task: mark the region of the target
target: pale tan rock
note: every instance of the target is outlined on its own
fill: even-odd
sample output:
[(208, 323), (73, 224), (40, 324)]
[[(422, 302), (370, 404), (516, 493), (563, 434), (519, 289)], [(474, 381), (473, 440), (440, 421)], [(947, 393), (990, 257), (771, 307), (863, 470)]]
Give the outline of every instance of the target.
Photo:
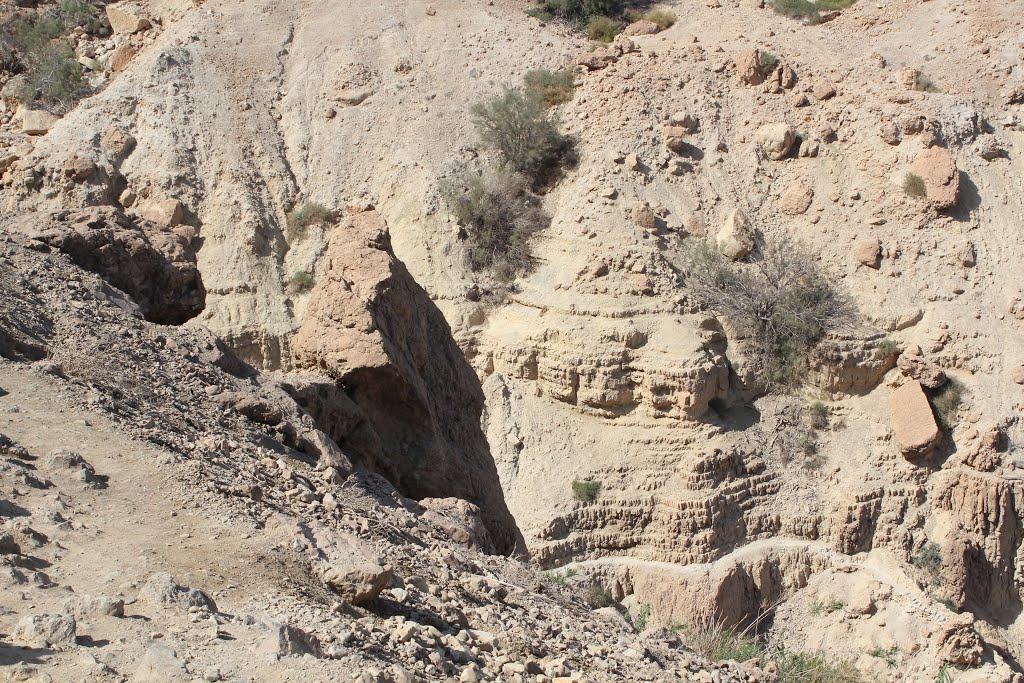
[(23, 108), (20, 113), (22, 120), (22, 131), (29, 135), (35, 136), (44, 135), (54, 126), (59, 119), (58, 117), (46, 111), (40, 110), (32, 110)]
[(805, 213), (809, 208), (812, 202), (814, 194), (813, 189), (803, 181), (797, 181), (790, 186), (781, 196), (779, 202), (779, 208), (781, 212), (787, 215), (799, 215)]
[(730, 260), (738, 260), (748, 255), (753, 249), (755, 243), (753, 229), (746, 215), (740, 209), (735, 209), (727, 213), (716, 236), (716, 244), (720, 252)]
[(697, 237), (705, 237), (707, 234), (707, 229), (706, 222), (702, 214), (695, 212), (688, 212), (682, 216), (682, 227), (688, 234)]
[(110, 55), (108, 63), (111, 71), (116, 72), (123, 71), (138, 53), (138, 48), (126, 42), (117, 47)]
[(764, 81), (760, 51), (755, 48), (738, 53), (734, 59), (737, 71), (737, 76), (742, 83), (749, 85), (761, 85)]
[(106, 5), (105, 11), (112, 30), (118, 34), (133, 34), (150, 27), (151, 23), (149, 18), (141, 8), (136, 5), (128, 4), (121, 4), (117, 5)]
[(1013, 382), (1020, 385), (1024, 385), (1024, 363), (1013, 368), (1011, 372), (1011, 378)]
[(927, 191), (926, 201), (934, 208), (940, 210), (949, 209), (956, 205), (959, 199), (960, 181), (960, 175), (956, 163), (948, 149), (937, 147), (932, 147), (921, 152), (916, 158), (911, 168), (911, 172), (919, 176), (924, 180)]
[(781, 160), (786, 157), (796, 139), (795, 132), (790, 125), (782, 123), (764, 125), (755, 132), (755, 141), (766, 158), (775, 161)]
[(628, 25), (623, 29), (622, 34), (626, 36), (640, 36), (656, 34), (660, 31), (658, 24), (652, 21), (642, 19)]
[(136, 212), (140, 217), (163, 226), (172, 227), (179, 225), (183, 219), (183, 206), (179, 199), (165, 199), (163, 200), (147, 200), (137, 207)]
[(941, 433), (936, 423), (932, 409), (919, 381), (912, 380), (892, 392), (889, 399), (890, 417), (895, 436), (903, 454), (909, 458), (915, 458), (926, 454), (935, 447), (941, 438)]

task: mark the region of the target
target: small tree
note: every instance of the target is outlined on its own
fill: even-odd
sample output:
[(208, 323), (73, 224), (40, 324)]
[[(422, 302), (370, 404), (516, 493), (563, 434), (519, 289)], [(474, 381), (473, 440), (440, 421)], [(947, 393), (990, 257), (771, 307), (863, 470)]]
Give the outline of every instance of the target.
[(10, 42), (16, 47), (18, 64), (23, 71), (20, 77), (21, 83), (15, 93), (19, 100), (28, 105), (39, 104), (59, 112), (65, 112), (71, 109), (86, 90), (81, 66), (76, 60), (74, 50), (64, 37), (65, 24), (58, 16), (40, 15), (32, 18), (15, 20), (7, 29)]
[(855, 318), (853, 306), (827, 279), (813, 260), (792, 243), (783, 240), (773, 244), (760, 243), (760, 257), (736, 266), (729, 264), (709, 242), (701, 242), (691, 251), (686, 282), (698, 303), (723, 315), (745, 340), (746, 353), (754, 371), (769, 388), (791, 386), (799, 383), (805, 374), (809, 352), (829, 332), (852, 323)]
[(558, 131), (557, 120), (548, 116), (540, 98), (517, 89), (506, 89), (503, 93), (473, 106), (472, 111), (476, 127), (483, 143), (497, 150), (505, 164), (513, 171), (524, 175), (536, 185), (541, 184), (551, 176), (568, 157), (572, 149), (572, 141)]

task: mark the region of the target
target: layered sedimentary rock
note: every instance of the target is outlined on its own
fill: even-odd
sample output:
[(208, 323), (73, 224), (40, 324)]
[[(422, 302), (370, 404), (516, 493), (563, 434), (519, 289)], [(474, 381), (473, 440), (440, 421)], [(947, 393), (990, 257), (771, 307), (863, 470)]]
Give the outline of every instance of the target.
[(451, 336), (450, 328), (439, 310), (394, 254), (385, 222), (374, 210), (357, 210), (342, 221), (331, 234), (324, 267), (315, 286), (303, 324), (291, 342), (296, 367), (321, 373), (332, 379), (337, 388), (325, 386), (319, 393), (335, 396), (339, 388), (345, 393), (350, 420), (328, 419), (325, 406), (307, 397), (299, 399), (322, 424), (328, 425), (333, 439), (356, 460), (384, 475), (401, 491), (410, 497), (460, 497), (480, 506), (488, 531), (500, 552), (511, 552), (517, 545), (518, 532), (505, 503), (489, 448), (479, 423), (484, 400), (478, 380)]

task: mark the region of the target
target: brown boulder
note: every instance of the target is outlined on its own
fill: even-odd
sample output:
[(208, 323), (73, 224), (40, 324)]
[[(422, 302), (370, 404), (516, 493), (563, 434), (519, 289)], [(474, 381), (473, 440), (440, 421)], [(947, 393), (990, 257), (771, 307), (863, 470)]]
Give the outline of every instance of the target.
[(744, 213), (738, 209), (734, 209), (726, 215), (716, 236), (716, 244), (721, 254), (733, 261), (741, 259), (749, 254), (753, 249), (755, 243), (753, 228)]
[(119, 34), (132, 34), (150, 27), (150, 21), (141, 8), (131, 5), (108, 5), (105, 9), (106, 14), (113, 32)]
[(791, 149), (796, 139), (795, 133), (792, 127), (784, 123), (763, 125), (755, 132), (755, 140), (758, 147), (768, 160), (776, 161), (784, 159)]
[(760, 50), (756, 49), (757, 48), (741, 52), (734, 59), (737, 71), (737, 76), (741, 82), (750, 85), (759, 85), (764, 82)]
[(957, 204), (959, 198), (960, 180), (958, 168), (949, 150), (938, 147), (932, 147), (921, 152), (915, 160), (910, 171), (924, 180), (927, 191), (927, 202), (934, 208), (940, 210), (951, 208)]
[[(494, 462), (480, 423), (484, 398), (478, 378), (453, 338), (444, 316), (392, 251), (387, 225), (377, 212), (370, 210), (349, 215), (332, 231), (324, 261), (325, 267), (310, 295), (305, 321), (290, 343), (295, 367), (329, 375), (332, 386), (343, 385), (352, 416), (328, 434), (337, 442), (345, 442), (352, 448), (348, 455), (386, 477), (403, 494), (414, 499), (458, 497), (478, 505), (498, 552), (512, 552), (522, 539), (504, 500)], [(358, 438), (350, 438), (347, 429), (359, 429)], [(321, 400), (310, 392), (308, 402)], [(303, 405), (316, 414), (318, 406)]]
[(881, 256), (881, 246), (880, 241), (876, 238), (862, 239), (855, 243), (854, 248), (854, 257), (856, 261), (868, 267), (875, 269), (879, 268)]
[(658, 33), (660, 29), (657, 23), (649, 20), (642, 19), (628, 25), (623, 29), (622, 34), (626, 36), (635, 36), (650, 35)]
[(183, 217), (183, 207), (180, 201), (176, 199), (168, 199), (164, 200), (150, 200), (144, 203), (135, 210), (140, 217), (162, 226), (173, 227), (181, 224)]
[(909, 458), (924, 456), (935, 447), (941, 438), (941, 433), (937, 424), (930, 404), (919, 381), (913, 379), (892, 392), (889, 399), (890, 416), (894, 434), (903, 454)]
[(947, 378), (943, 370), (933, 362), (926, 360), (923, 356), (910, 353), (904, 353), (898, 358), (897, 367), (907, 376), (918, 381), (925, 387), (931, 389), (938, 389), (946, 383)]
[(109, 64), (111, 71), (118, 72), (123, 70), (134, 58), (138, 52), (138, 48), (128, 43), (124, 43), (115, 48), (110, 55), (108, 64)]

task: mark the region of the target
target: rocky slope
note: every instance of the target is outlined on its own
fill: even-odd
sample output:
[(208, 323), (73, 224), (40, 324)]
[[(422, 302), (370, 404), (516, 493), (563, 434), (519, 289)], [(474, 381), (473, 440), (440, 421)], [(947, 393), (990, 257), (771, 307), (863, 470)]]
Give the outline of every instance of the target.
[[(685, 2), (666, 3), (681, 19), (667, 32), (624, 40), (597, 52), (566, 28), (528, 18), (517, 3), (206, 3), (197, 8), (162, 1), (143, 9), (157, 28), (112, 39), (141, 48), (104, 86), (37, 139), (11, 133), (8, 168), (0, 180), (7, 210), (48, 212), (114, 203), (137, 217), (120, 219), (135, 244), (155, 244), (180, 279), (193, 258), (207, 291), (202, 320), (248, 363), (283, 374), (275, 382), (352, 461), (386, 475), (401, 493), (416, 498), (458, 496), (479, 505), (490, 537), (477, 542), (511, 552), (519, 540), (503, 497), (537, 566), (573, 568), (661, 626), (688, 621), (709, 610), (739, 624), (768, 609), (792, 642), (849, 656), (875, 680), (933, 680), (943, 662), (965, 668), (957, 680), (1015, 680), (1021, 655), (1022, 545), (1021, 432), (1024, 298), (1015, 266), (1021, 247), (1024, 23), (1011, 3), (897, 0), (858, 4), (818, 27), (784, 19), (756, 2)], [(518, 81), (528, 67), (577, 66), (577, 94), (559, 110), (565, 128), (578, 138), (581, 161), (544, 200), (554, 222), (534, 243), (539, 265), (503, 306), (479, 301), (481, 282), (462, 265), (462, 243), (438, 196), (439, 182), (479, 155), (467, 104)], [(798, 240), (858, 305), (859, 324), (818, 348), (805, 394), (758, 399), (734, 332), (693, 302), (679, 269), (689, 245), (705, 236), (735, 254), (755, 236)], [(294, 233), (285, 215), (309, 199), (334, 207), (377, 207)], [(24, 356), (44, 356), (46, 327), (23, 322), (8, 343)], [(812, 454), (794, 438), (818, 400), (826, 408)], [(938, 422), (928, 400), (953, 380), (964, 395)], [(595, 503), (573, 500), (573, 480), (601, 482)], [(908, 172), (921, 177), (927, 196), (915, 199), (902, 189)], [(295, 273), (311, 273), (312, 292), (288, 291)], [(39, 239), (58, 249), (83, 240), (69, 233)], [(145, 293), (115, 281), (146, 310)], [(765, 74), (762, 53), (777, 57), (777, 67)], [(448, 343), (449, 325), (470, 366)], [(391, 243), (409, 273), (379, 245)], [(409, 272), (448, 319), (438, 315)]]

